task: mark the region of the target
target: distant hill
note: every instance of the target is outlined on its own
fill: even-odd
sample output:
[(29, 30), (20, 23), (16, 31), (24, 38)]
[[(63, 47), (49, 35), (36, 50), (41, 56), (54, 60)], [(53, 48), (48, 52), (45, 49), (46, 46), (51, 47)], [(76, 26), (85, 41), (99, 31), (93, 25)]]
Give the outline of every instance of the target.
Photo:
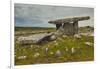
[(45, 30), (50, 29), (54, 29), (56, 28), (48, 27), (15, 27), (15, 31), (19, 31), (20, 29), (20, 31), (27, 30), (42, 30), (40, 29)]

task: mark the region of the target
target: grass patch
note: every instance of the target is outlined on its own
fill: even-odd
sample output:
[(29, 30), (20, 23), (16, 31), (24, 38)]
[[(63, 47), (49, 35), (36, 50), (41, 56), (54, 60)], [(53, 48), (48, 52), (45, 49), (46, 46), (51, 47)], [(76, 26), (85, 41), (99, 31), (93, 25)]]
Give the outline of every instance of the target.
[[(94, 60), (94, 46), (88, 46), (83, 43), (85, 42), (89, 42), (94, 43), (94, 37), (90, 36), (86, 37), (88, 36), (82, 36), (82, 38), (81, 39), (77, 39), (73, 37), (60, 37), (56, 40), (51, 42), (45, 43), (42, 45), (37, 45), (33, 44), (27, 45), (23, 45), (16, 43), (15, 44), (15, 65), (19, 65), (32, 64), (48, 63), (55, 63), (68, 62), (83, 61), (89, 61)], [(55, 54), (57, 50), (60, 50), (61, 54), (58, 58)], [(24, 59), (18, 59), (19, 56), (24, 56), (24, 55), (28, 57)], [(39, 56), (35, 57), (33, 56), (37, 53), (39, 53)], [(72, 54), (72, 50), (70, 49), (74, 48), (75, 50), (74, 54), (73, 52)], [(46, 48), (48, 48), (48, 51), (46, 51)], [(68, 49), (67, 51), (65, 50)]]

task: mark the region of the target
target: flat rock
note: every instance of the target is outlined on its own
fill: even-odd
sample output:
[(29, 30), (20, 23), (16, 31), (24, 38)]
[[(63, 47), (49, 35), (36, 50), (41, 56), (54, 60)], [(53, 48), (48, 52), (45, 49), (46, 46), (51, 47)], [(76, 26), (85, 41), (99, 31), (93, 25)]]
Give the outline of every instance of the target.
[[(19, 43), (23, 44), (38, 43), (41, 40), (42, 41), (42, 39), (44, 39), (47, 38), (48, 36), (51, 36), (50, 38), (50, 40), (55, 40), (56, 39), (56, 36), (55, 35), (52, 35), (52, 33), (49, 33), (49, 34), (47, 33), (34, 34), (34, 35), (30, 35), (30, 36), (21, 36), (17, 39)], [(52, 35), (52, 36), (51, 35)]]

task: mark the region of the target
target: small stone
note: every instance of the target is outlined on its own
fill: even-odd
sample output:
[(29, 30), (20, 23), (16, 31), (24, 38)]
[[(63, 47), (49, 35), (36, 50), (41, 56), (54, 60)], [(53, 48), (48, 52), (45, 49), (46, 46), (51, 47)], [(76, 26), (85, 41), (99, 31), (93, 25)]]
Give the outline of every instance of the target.
[(28, 57), (26, 56), (19, 56), (18, 59), (26, 59)]
[(48, 52), (48, 48), (45, 48), (45, 52), (47, 53)]
[(61, 51), (59, 50), (57, 50), (55, 54), (57, 57), (61, 56)]
[(55, 34), (54, 36), (53, 34), (50, 38), (50, 40), (55, 40), (56, 38)]
[(40, 54), (38, 52), (34, 54), (35, 59), (36, 58), (39, 57)]
[(90, 42), (86, 42), (84, 43), (88, 46), (92, 46), (94, 44)]
[(73, 46), (71, 49), (72, 54), (75, 53), (75, 48)]
[(81, 39), (81, 36), (79, 34), (75, 34), (74, 37), (78, 39)]

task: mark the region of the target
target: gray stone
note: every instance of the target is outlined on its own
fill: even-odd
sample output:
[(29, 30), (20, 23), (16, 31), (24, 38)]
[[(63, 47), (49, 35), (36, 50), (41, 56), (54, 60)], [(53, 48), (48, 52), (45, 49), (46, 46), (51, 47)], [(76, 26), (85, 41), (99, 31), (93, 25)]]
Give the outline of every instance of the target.
[(57, 37), (54, 35), (53, 34), (50, 38), (50, 40), (55, 40)]
[(72, 54), (76, 52), (75, 48), (73, 46), (71, 49)]
[(45, 48), (45, 52), (47, 55), (48, 51), (48, 48)]
[[(34, 35), (30, 35), (30, 36), (21, 36), (17, 39), (19, 43), (21, 43), (21, 44), (31, 44), (31, 43), (38, 43), (39, 41), (43, 41), (44, 39), (48, 39), (48, 40), (55, 40), (56, 39), (56, 36), (55, 35), (52, 35), (52, 33), (49, 34), (47, 33), (34, 34)], [(43, 39), (43, 40), (42, 39)]]
[(61, 51), (59, 50), (57, 50), (55, 54), (57, 57), (61, 56)]

